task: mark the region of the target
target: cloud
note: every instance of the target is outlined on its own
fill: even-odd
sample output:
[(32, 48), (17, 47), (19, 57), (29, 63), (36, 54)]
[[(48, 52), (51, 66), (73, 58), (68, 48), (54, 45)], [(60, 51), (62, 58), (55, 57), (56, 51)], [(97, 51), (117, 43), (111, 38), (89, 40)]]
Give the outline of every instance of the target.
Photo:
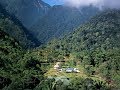
[(100, 8), (100, 9), (104, 7), (107, 8), (118, 8), (116, 9), (120, 8), (120, 0), (58, 0), (64, 2), (65, 4), (66, 5), (74, 7), (78, 7), (76, 8), (80, 7), (92, 5), (92, 6)]

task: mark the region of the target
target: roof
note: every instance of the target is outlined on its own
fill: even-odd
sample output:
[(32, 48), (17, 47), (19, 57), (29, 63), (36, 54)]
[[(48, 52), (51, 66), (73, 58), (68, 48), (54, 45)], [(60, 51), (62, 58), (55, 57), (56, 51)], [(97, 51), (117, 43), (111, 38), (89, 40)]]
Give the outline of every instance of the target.
[(65, 70), (74, 70), (74, 68), (68, 68)]
[(59, 67), (61, 67), (59, 65), (55, 65), (54, 68)]

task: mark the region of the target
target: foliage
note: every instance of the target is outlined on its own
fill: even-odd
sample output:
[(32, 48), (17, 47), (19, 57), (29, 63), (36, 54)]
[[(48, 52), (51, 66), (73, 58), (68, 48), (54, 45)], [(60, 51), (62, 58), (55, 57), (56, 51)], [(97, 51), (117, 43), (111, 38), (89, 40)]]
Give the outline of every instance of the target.
[(11, 36), (12, 37), (16, 39), (20, 44), (20, 45), (26, 49), (27, 48), (29, 48), (37, 46), (39, 43), (39, 45), (42, 43), (38, 42), (38, 40), (37, 39), (33, 37), (31, 33), (24, 27), (16, 17), (10, 14), (0, 5), (0, 30), (4, 31), (5, 32)]
[[(25, 35), (23, 31), (23, 34), (20, 27), (10, 18), (3, 13), (4, 9), (0, 9), (3, 12), (0, 12), (0, 20), (1, 18), (0, 25), (0, 78), (1, 82), (0, 85), (0, 89), (7, 90), (41, 90), (116, 90), (120, 88), (120, 54), (120, 20), (120, 11), (118, 10), (109, 10), (104, 12), (90, 20), (89, 22), (77, 29), (77, 30), (61, 39), (55, 39), (50, 42), (46, 45), (35, 49), (26, 51), (23, 49), (24, 45), (20, 43), (24, 43), (25, 42), (10, 34), (10, 31), (16, 35), (20, 36), (20, 34)], [(87, 76), (90, 78), (83, 77), (65, 78), (70, 81), (70, 85), (66, 85), (62, 79), (55, 79), (58, 77), (53, 77), (52, 79), (44, 77), (44, 73), (48, 70), (50, 69), (48, 64), (54, 63), (57, 61), (65, 61), (63, 60), (68, 60), (69, 67), (70, 66), (76, 66), (77, 62), (81, 62), (77, 64), (79, 64), (83, 66)], [(99, 76), (101, 79), (96, 80), (94, 76)]]
[(69, 90), (109, 90), (109, 88), (105, 86), (105, 83), (99, 81), (95, 81), (89, 78), (84, 79), (80, 78), (75, 78), (71, 81), (71, 85), (68, 87), (72, 88)]
[[(112, 86), (119, 88), (119, 83), (120, 78), (118, 77), (120, 73), (119, 71), (120, 69), (120, 56), (119, 58), (120, 52), (120, 37), (119, 39), (120, 33), (120, 10), (108, 10), (103, 12), (99, 15), (98, 15), (93, 18), (88, 22), (82, 26), (72, 33), (67, 35), (63, 38), (59, 39), (55, 39), (50, 42), (43, 48), (40, 48), (44, 51), (45, 50), (50, 50), (48, 54), (51, 55), (53, 62), (55, 62), (55, 60), (60, 60), (58, 59), (54, 59), (54, 54), (56, 58), (57, 57), (61, 56), (65, 59), (62, 60), (66, 60), (66, 58), (70, 59), (70, 55), (74, 53), (76, 53), (75, 55), (75, 59), (80, 61), (80, 62), (88, 72), (87, 72), (89, 76), (96, 74), (102, 76), (100, 77), (104, 78), (107, 83)], [(37, 49), (37, 52), (39, 52), (39, 49)], [(116, 78), (119, 79), (119, 80), (116, 80)]]

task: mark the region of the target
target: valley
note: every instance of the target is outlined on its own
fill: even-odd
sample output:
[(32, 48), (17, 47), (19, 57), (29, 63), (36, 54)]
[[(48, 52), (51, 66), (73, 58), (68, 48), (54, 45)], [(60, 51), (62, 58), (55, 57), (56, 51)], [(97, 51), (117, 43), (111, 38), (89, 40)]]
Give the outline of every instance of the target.
[(41, 0), (0, 0), (0, 90), (119, 90), (120, 88), (120, 10), (118, 9), (104, 8), (106, 9), (101, 10), (93, 5), (85, 6), (81, 8), (72, 7), (63, 5), (55, 5), (51, 6), (43, 1)]

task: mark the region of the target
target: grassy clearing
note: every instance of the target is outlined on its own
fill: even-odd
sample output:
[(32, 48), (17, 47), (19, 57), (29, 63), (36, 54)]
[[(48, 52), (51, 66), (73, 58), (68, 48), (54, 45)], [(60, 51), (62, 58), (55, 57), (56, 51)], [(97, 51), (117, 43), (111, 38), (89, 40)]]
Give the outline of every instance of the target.
[(85, 70), (84, 66), (80, 63), (76, 65), (71, 64), (74, 63), (72, 62), (76, 60), (75, 59), (74, 55), (70, 55), (70, 57), (65, 59), (65, 63), (62, 64), (63, 67), (67, 67), (65, 66), (67, 65), (73, 68), (78, 68), (80, 72), (78, 73), (73, 73), (75, 72), (71, 73), (67, 73), (64, 71), (61, 72), (57, 70), (56, 71), (53, 67), (55, 66), (53, 64), (52, 68), (49, 69), (48, 72), (45, 73), (44, 76), (49, 77), (49, 76), (53, 77), (57, 77), (64, 76), (68, 78), (73, 78), (77, 77), (86, 78), (92, 78), (94, 80), (99, 80), (104, 82), (105, 80), (101, 77), (98, 75), (94, 75), (90, 76), (85, 73), (86, 70)]
[(99, 80), (105, 82), (105, 80), (98, 75), (89, 76), (84, 73), (84, 68), (81, 66), (75, 66), (81, 71), (78, 73), (73, 73), (59, 72), (60, 71), (53, 69), (55, 68), (50, 68), (50, 70), (44, 74), (44, 76), (49, 77), (49, 76), (53, 77), (57, 77), (64, 76), (68, 78), (73, 78), (77, 77), (86, 78), (92, 78), (94, 80)]

